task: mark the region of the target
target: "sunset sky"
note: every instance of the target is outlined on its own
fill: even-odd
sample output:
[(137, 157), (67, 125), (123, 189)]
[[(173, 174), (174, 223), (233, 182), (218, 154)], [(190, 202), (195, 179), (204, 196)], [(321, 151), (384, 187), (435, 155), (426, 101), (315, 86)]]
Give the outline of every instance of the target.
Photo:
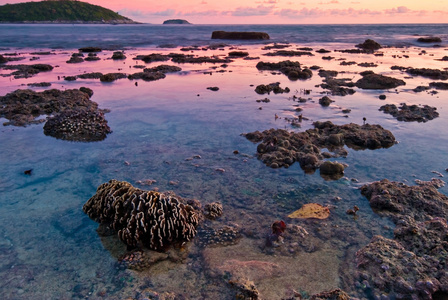
[[(319, 0), (315, 1), (309, 0), (228, 0), (224, 1), (208, 0), (186, 0), (182, 1), (168, 0), (151, 1), (145, 0), (86, 0), (86, 2), (108, 8), (136, 21), (159, 24), (167, 19), (178, 18), (184, 19), (196, 24), (307, 24), (374, 23), (448, 23), (448, 0), (443, 0), (394, 0)], [(22, 0), (0, 0), (0, 5), (27, 2)]]

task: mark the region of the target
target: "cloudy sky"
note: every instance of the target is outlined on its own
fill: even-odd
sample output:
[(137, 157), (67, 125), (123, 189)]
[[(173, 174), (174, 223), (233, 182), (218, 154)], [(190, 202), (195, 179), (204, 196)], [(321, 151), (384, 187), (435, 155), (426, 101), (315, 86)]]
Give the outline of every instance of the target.
[[(127, 1), (119, 0), (84, 0), (86, 2), (108, 8), (136, 21), (159, 24), (167, 19), (178, 18), (184, 19), (196, 24), (323, 24), (366, 23), (448, 23), (448, 0), (442, 0), (315, 0), (225, 0), (185, 0), (181, 1), (169, 0), (131, 0)], [(0, 5), (26, 2), (26, 0), (0, 0)]]

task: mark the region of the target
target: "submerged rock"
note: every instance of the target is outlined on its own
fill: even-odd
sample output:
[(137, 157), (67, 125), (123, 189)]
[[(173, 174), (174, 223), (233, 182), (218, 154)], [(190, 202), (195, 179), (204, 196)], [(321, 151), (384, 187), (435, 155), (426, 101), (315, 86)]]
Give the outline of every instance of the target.
[(160, 251), (167, 249), (172, 244), (190, 241), (196, 234), (196, 228), (199, 223), (199, 215), (193, 207), (185, 203), (183, 199), (172, 193), (161, 193), (153, 191), (146, 191), (133, 187), (129, 182), (112, 180), (99, 186), (95, 195), (90, 198), (83, 207), (83, 211), (92, 219), (100, 223), (105, 224), (116, 231), (120, 240), (130, 247), (145, 246), (150, 249)]
[(320, 165), (320, 174), (324, 179), (333, 180), (337, 180), (343, 177), (345, 168), (343, 164), (336, 162), (326, 161)]
[(394, 104), (389, 104), (381, 106), (379, 110), (384, 112), (390, 114), (400, 121), (412, 122), (413, 121), (422, 122), (426, 122), (433, 119), (438, 117), (439, 114), (436, 107), (431, 107), (427, 105), (422, 106), (414, 105), (406, 105), (404, 102), (399, 108)]

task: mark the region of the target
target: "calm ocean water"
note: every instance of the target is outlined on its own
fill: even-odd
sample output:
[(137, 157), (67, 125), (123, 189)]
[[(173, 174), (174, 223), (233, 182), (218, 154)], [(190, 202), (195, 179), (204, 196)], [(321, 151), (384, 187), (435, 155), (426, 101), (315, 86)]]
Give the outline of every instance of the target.
[(436, 35), (446, 39), (448, 35), (448, 24), (416, 24), (394, 25), (152, 25), (148, 24), (140, 25), (50, 25), (43, 24), (21, 25), (14, 25), (0, 24), (0, 47), (51, 48), (76, 48), (88, 46), (96, 46), (113, 48), (170, 45), (176, 46), (205, 45), (218, 42), (210, 40), (211, 32), (216, 30), (235, 31), (260, 31), (267, 32), (271, 37), (271, 42), (282, 42), (306, 44), (313, 43), (357, 43), (364, 38), (372, 38), (383, 44), (391, 46), (404, 46), (417, 45), (415, 35)]
[[(448, 41), (448, 25), (187, 25), (0, 25), (0, 53), (15, 53), (24, 60), (10, 64), (48, 63), (56, 68), (28, 79), (14, 79), (6, 69), (0, 72), (0, 95), (26, 88), (28, 83), (49, 82), (57, 89), (88, 87), (95, 91), (92, 100), (112, 111), (105, 116), (113, 132), (102, 142), (78, 143), (59, 140), (43, 135), (43, 124), (21, 127), (0, 127), (0, 299), (153, 299), (141, 291), (173, 292), (181, 299), (234, 299), (234, 291), (228, 285), (229, 274), (244, 275), (254, 282), (265, 300), (289, 298), (293, 289), (305, 295), (341, 287), (360, 299), (367, 299), (357, 287), (350, 276), (355, 272), (354, 253), (368, 243), (372, 236), (380, 234), (390, 238), (393, 234), (393, 222), (375, 214), (357, 188), (362, 184), (386, 178), (413, 185), (415, 179), (428, 180), (446, 174), (448, 141), (447, 91), (414, 93), (412, 89), (419, 85), (427, 85), (433, 80), (421, 77), (410, 78), (407, 73), (390, 70), (393, 65), (446, 69), (446, 61), (436, 60), (448, 54), (444, 47), (433, 47), (416, 43), (418, 36), (436, 35)], [(115, 237), (100, 237), (96, 231), (98, 225), (83, 213), (82, 206), (95, 193), (97, 186), (111, 179), (125, 180), (142, 189), (171, 190), (182, 197), (198, 199), (204, 204), (216, 201), (223, 202), (224, 217), (207, 224), (207, 228), (238, 227), (243, 237), (235, 246), (202, 248), (197, 242), (204, 236), (199, 236), (182, 251), (142, 272), (125, 269), (116, 259), (127, 250)], [(356, 81), (365, 67), (340, 65), (340, 60), (377, 63), (372, 71), (405, 80), (407, 85), (384, 91), (356, 89), (354, 96), (331, 97), (336, 101), (327, 108), (317, 103), (324, 90), (318, 86), (323, 81), (316, 71), (310, 80), (292, 81), (282, 74), (258, 71), (255, 66), (259, 60), (284, 60), (281, 58), (264, 56), (263, 44), (269, 42), (224, 41), (247, 51), (258, 60), (236, 59), (226, 67), (210, 64), (178, 64), (183, 72), (168, 74), (164, 80), (147, 82), (124, 79), (107, 84), (94, 79), (62, 80), (63, 76), (94, 72), (137, 72), (132, 66), (144, 63), (133, 59), (139, 54), (181, 52), (180, 46), (205, 45), (223, 42), (209, 39), (213, 30), (242, 31), (266, 31), (274, 42), (287, 42), (299, 47), (325, 48), (330, 50), (351, 48), (369, 38), (396, 48), (385, 48), (383, 57), (332, 52), (333, 60), (323, 60), (321, 54), (296, 58), (305, 66), (319, 65), (328, 70), (340, 70), (339, 78), (346, 77)], [(399, 143), (388, 149), (356, 151), (348, 148), (349, 156), (337, 160), (348, 164), (343, 179), (327, 182), (318, 173), (306, 175), (297, 163), (286, 169), (270, 169), (255, 158), (256, 146), (242, 137), (241, 133), (277, 128), (299, 131), (313, 127), (312, 122), (330, 120), (336, 124), (362, 123), (365, 116), (370, 124), (378, 124), (392, 131)], [(280, 219), (302, 226), (309, 232), (306, 250), (277, 248), (268, 253), (262, 249), (273, 222)], [(435, 105), (441, 117), (425, 123), (401, 122), (378, 110), (382, 104), (399, 103)], [(311, 202), (330, 206), (331, 216), (328, 220), (306, 222), (286, 218), (293, 211)], [(109, 49), (97, 54), (102, 60), (77, 64), (65, 63), (76, 49), (87, 46), (97, 46)], [(292, 89), (290, 94), (269, 95), (270, 103), (255, 102), (267, 96), (254, 93), (254, 85), (277, 82)], [(284, 118), (297, 115), (297, 106), (303, 109), (302, 128), (293, 128)], [(196, 55), (226, 55), (230, 47), (223, 50), (194, 51)], [(112, 49), (125, 49), (125, 61), (112, 61)], [(345, 213), (355, 205), (360, 208), (357, 220)], [(292, 95), (311, 98), (305, 103), (292, 102)], [(147, 179), (156, 180), (152, 186), (139, 186), (136, 182)], [(53, 50), (51, 55), (31, 54), (35, 51)], [(387, 101), (378, 100), (379, 94), (387, 94)], [(303, 89), (311, 90), (311, 95), (300, 94)], [(218, 92), (207, 90), (212, 86), (220, 87)], [(349, 114), (341, 113), (342, 109), (352, 109)], [(23, 173), (32, 168), (32, 177)], [(439, 190), (447, 195), (448, 186)], [(145, 66), (152, 67), (161, 63), (156, 62)], [(37, 92), (46, 88), (34, 87)]]

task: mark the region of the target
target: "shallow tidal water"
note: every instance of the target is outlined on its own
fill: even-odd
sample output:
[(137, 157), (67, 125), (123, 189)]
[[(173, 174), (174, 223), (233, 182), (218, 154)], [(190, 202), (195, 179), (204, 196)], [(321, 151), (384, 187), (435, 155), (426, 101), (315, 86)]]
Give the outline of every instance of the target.
[[(331, 53), (289, 58), (263, 56), (262, 45), (241, 45), (237, 48), (259, 58), (253, 61), (237, 58), (226, 67), (216, 64), (177, 64), (182, 70), (154, 83), (122, 79), (108, 84), (88, 78), (69, 82), (62, 77), (90, 72), (139, 72), (133, 66), (138, 63), (150, 68), (164, 63), (147, 64), (132, 59), (139, 54), (182, 52), (178, 49), (164, 49), (147, 47), (127, 49), (125, 61), (111, 61), (112, 51), (100, 52), (101, 61), (76, 64), (65, 63), (76, 49), (53, 50), (53, 55), (40, 55), (37, 61), (30, 62), (34, 49), (17, 49), (18, 56), (26, 58), (18, 63), (48, 63), (58, 68), (27, 79), (15, 79), (11, 76), (0, 77), (1, 96), (34, 82), (52, 82), (51, 88), (62, 89), (89, 87), (95, 92), (92, 98), (103, 109), (112, 110), (105, 116), (113, 132), (102, 142), (84, 143), (63, 141), (43, 135), (43, 124), (24, 127), (7, 126), (0, 128), (0, 219), (0, 298), (8, 299), (137, 299), (150, 290), (159, 293), (172, 292), (182, 299), (233, 299), (235, 292), (228, 284), (229, 279), (239, 277), (253, 281), (263, 299), (280, 299), (292, 296), (295, 290), (305, 296), (341, 287), (354, 297), (365, 298), (353, 277), (355, 270), (355, 252), (367, 244), (373, 235), (392, 236), (394, 226), (390, 220), (376, 215), (358, 189), (362, 184), (386, 178), (412, 185), (415, 179), (426, 180), (446, 175), (448, 142), (447, 91), (414, 93), (413, 88), (436, 81), (389, 69), (394, 65), (443, 69), (448, 67), (447, 61), (436, 61), (448, 53), (446, 48), (425, 48), (426, 54), (420, 55), (422, 48), (415, 47), (382, 49), (384, 57), (362, 54)], [(201, 227), (198, 236), (183, 248), (171, 250), (178, 259), (163, 260), (142, 271), (123, 268), (116, 259), (127, 249), (116, 237), (100, 237), (96, 231), (98, 225), (82, 212), (82, 205), (95, 193), (97, 186), (112, 179), (124, 180), (140, 188), (174, 192), (181, 197), (198, 199), (204, 205), (218, 200), (224, 205), (222, 218), (199, 225), (205, 229), (232, 226), (240, 230), (241, 238), (232, 245), (201, 246)], [(302, 131), (313, 127), (312, 122), (329, 120), (336, 124), (363, 123), (363, 117), (369, 124), (379, 124), (393, 133), (399, 143), (387, 149), (358, 151), (348, 148), (348, 156), (336, 160), (348, 164), (344, 178), (327, 182), (318, 173), (306, 174), (297, 163), (288, 168), (271, 169), (256, 158), (256, 146), (240, 134), (274, 127)], [(367, 70), (405, 80), (407, 85), (391, 90), (360, 90), (350, 96), (330, 96), (335, 102), (324, 108), (317, 102), (325, 90), (316, 86), (323, 81), (314, 70), (312, 79), (292, 81), (278, 72), (258, 71), (255, 67), (258, 61), (281, 61), (287, 59), (298, 61), (305, 66), (317, 65), (327, 70), (345, 71), (336, 78), (360, 78), (359, 72)], [(378, 110), (384, 103), (397, 104), (403, 103), (436, 106), (440, 116), (425, 123), (401, 122)], [(289, 225), (301, 225), (307, 232), (305, 249), (287, 245), (272, 248), (266, 247), (266, 236), (276, 220), (283, 220)], [(286, 217), (306, 203), (329, 205), (331, 214), (327, 220), (299, 220)], [(287, 94), (258, 95), (254, 91), (256, 85), (278, 82), (292, 91)], [(330, 50), (354, 48), (352, 44), (328, 43), (311, 45), (315, 51), (321, 48)], [(340, 66), (339, 57), (358, 62), (375, 62), (379, 67)], [(301, 128), (293, 128), (284, 118), (298, 117), (297, 106), (303, 108)], [(198, 56), (225, 55), (232, 50), (227, 45), (223, 50), (194, 51)], [(355, 205), (360, 208), (357, 219), (345, 212)], [(141, 186), (136, 182), (147, 179), (156, 180), (151, 186)], [(310, 99), (305, 104), (293, 101), (293, 95)], [(33, 170), (31, 177), (23, 174), (28, 168)], [(269, 103), (255, 102), (266, 97), (270, 99)], [(335, 56), (331, 61), (321, 59), (327, 55)], [(213, 86), (220, 87), (216, 92), (206, 89)], [(387, 100), (378, 100), (380, 94), (386, 94)], [(352, 109), (349, 114), (341, 113), (346, 108)], [(438, 190), (447, 195), (448, 187)], [(312, 90), (308, 96), (302, 90)], [(291, 50), (302, 46), (293, 44)], [(10, 71), (0, 70), (5, 76)]]

